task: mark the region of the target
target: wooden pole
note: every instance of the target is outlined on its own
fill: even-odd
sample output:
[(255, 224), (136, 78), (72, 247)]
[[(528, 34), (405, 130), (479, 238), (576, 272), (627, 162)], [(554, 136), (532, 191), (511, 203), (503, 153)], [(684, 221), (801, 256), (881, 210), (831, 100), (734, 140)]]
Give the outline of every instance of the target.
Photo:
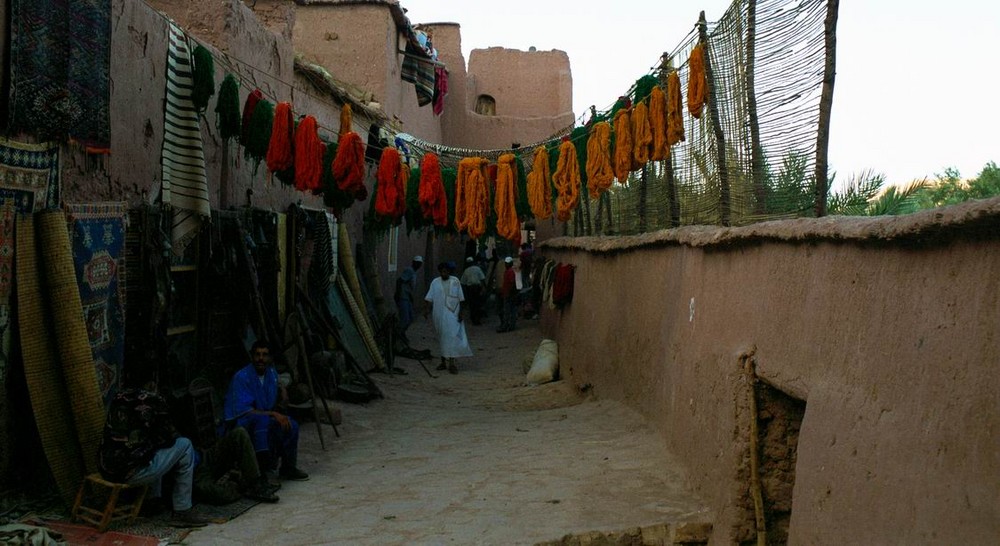
[(637, 210), (639, 218), (638, 229), (640, 233), (645, 233), (647, 229), (647, 203), (648, 181), (648, 163), (642, 166)]
[(756, 199), (755, 212), (760, 215), (765, 215), (767, 194), (764, 179), (764, 164), (763, 151), (760, 140), (760, 132), (755, 89), (755, 51), (756, 29), (756, 14), (757, 0), (748, 0), (748, 18), (746, 52), (747, 56), (745, 79), (746, 91), (751, 137), (751, 164), (752, 180)]
[(757, 376), (756, 378), (754, 356), (755, 348), (751, 348), (749, 351), (740, 356), (748, 390), (748, 402), (750, 418), (749, 448), (750, 452), (750, 491), (754, 505), (757, 540), (757, 546), (767, 546), (766, 533), (766, 524), (764, 512), (760, 474), (758, 412), (756, 394)]
[(828, 156), (829, 134), (836, 69), (836, 30), (839, 8), (839, 0), (827, 0), (827, 12), (825, 20), (825, 51), (826, 55), (823, 84), (820, 106), (815, 167), (816, 194), (815, 199), (815, 213), (817, 217), (825, 216), (827, 212), (828, 174)]
[[(672, 157), (672, 145), (667, 156), (664, 160), (663, 164), (665, 172), (666, 189), (669, 201), (669, 223), (670, 227), (678, 227), (680, 223), (679, 203), (677, 199), (677, 191), (673, 168)], [(666, 88), (666, 81), (669, 74), (675, 70), (673, 66), (672, 59), (669, 53), (665, 52), (661, 56), (661, 61), (659, 77), (661, 84)]]
[(717, 148), (717, 159), (720, 181), (720, 207), (721, 225), (726, 226), (731, 226), (730, 207), (730, 189), (726, 156), (726, 144), (717, 103), (716, 88), (711, 60), (711, 53), (707, 30), (707, 22), (704, 10), (700, 14), (698, 26), (700, 41), (703, 47), (704, 63), (707, 87), (707, 99), (710, 121), (715, 136)]

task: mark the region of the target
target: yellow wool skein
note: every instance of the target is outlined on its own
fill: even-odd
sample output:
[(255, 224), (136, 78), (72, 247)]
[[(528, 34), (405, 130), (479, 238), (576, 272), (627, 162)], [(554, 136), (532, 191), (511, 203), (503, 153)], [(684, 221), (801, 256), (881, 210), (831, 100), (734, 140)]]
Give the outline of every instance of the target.
[(667, 80), (667, 100), (666, 104), (667, 108), (666, 114), (667, 124), (667, 146), (669, 147), (685, 140), (683, 116), (683, 104), (681, 96), (680, 81), (678, 73), (675, 71), (669, 74)]
[(616, 141), (613, 156), (613, 167), (615, 176), (621, 184), (625, 184), (632, 165), (632, 129), (629, 114), (626, 109), (622, 109), (617, 112), (614, 122), (614, 129)]
[(692, 49), (689, 59), (689, 76), (687, 100), (688, 104), (688, 109), (692, 116), (696, 118), (700, 118), (706, 99), (707, 83), (703, 44), (699, 43)]
[(467, 215), (467, 232), (471, 239), (477, 239), (485, 233), (486, 227), (486, 220), (489, 210), (489, 191), (487, 183), (488, 175), (486, 169), (488, 161), (481, 158), (475, 158), (479, 163), (469, 173), (467, 181), (466, 207)]
[(532, 170), (527, 176), (528, 185), (529, 203), (532, 212), (536, 218), (544, 220), (552, 217), (551, 186), (548, 152), (544, 146), (538, 146), (534, 152), (533, 165)]
[(578, 206), (581, 182), (579, 168), (579, 162), (575, 147), (572, 142), (565, 140), (560, 146), (556, 172), (553, 175), (552, 180), (558, 192), (557, 205), (557, 221), (564, 222), (569, 221), (573, 210)]
[(597, 122), (591, 129), (587, 145), (587, 156), (586, 169), (590, 198), (596, 198), (610, 187), (615, 175), (611, 166), (610, 147), (610, 134), (611, 130), (609, 122)]
[(648, 109), (644, 101), (640, 101), (635, 107), (631, 117), (633, 133), (633, 154), (632, 169), (634, 170), (643, 166), (649, 161), (650, 153), (650, 148), (653, 142), (653, 136), (650, 127)]
[(516, 201), (517, 173), (514, 168), (515, 154), (504, 154), (499, 157), (496, 188), (495, 209), (497, 216), (497, 231), (500, 236), (510, 240), (515, 240), (520, 233), (520, 224), (516, 210)]
[(655, 86), (650, 94), (649, 103), (649, 121), (651, 128), (653, 141), (650, 155), (650, 159), (654, 161), (660, 161), (666, 159), (669, 154), (669, 147), (667, 143), (666, 114), (666, 97), (663, 91), (659, 86)]

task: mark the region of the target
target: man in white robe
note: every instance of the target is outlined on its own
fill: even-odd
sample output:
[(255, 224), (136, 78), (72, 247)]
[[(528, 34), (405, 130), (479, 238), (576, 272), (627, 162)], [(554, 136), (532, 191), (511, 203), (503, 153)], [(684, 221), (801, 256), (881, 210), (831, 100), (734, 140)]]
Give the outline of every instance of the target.
[(452, 275), (451, 267), (447, 263), (443, 263), (438, 266), (439, 276), (432, 281), (428, 292), (425, 298), (430, 307), (428, 311), (433, 313), (433, 324), (438, 336), (441, 358), (441, 363), (437, 369), (442, 370), (446, 369), (453, 374), (458, 374), (455, 358), (473, 356), (472, 350), (469, 345), (463, 320), (464, 295), (460, 280)]

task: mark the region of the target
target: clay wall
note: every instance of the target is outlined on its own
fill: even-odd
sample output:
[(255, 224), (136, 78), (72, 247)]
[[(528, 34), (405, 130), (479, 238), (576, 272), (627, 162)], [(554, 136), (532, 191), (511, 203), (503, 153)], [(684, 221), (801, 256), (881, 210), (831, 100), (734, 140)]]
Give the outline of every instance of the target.
[(561, 50), (541, 51), (523, 51), (499, 47), (492, 47), (485, 49), (476, 49), (470, 53), (468, 72), (474, 80), (474, 87), (469, 94), (474, 108), (476, 98), (483, 93), (496, 99), (496, 115), (519, 118), (551, 117), (573, 111), (572, 98), (572, 80), (568, 55)]
[(758, 375), (765, 383), (805, 403), (798, 440), (788, 537), (792, 544), (986, 544), (1000, 535), (1000, 453), (995, 444), (1000, 431), (997, 327), (1000, 316), (1000, 198), (890, 219), (828, 218), (767, 223), (736, 229), (693, 227), (633, 237), (554, 239), (540, 246), (540, 255), (577, 265), (574, 300), (565, 310), (543, 312), (543, 329), (559, 342), (561, 371), (577, 384), (590, 384), (598, 396), (622, 400), (651, 419), (688, 468), (692, 488), (709, 501), (717, 517), (712, 544), (728, 544), (751, 537), (746, 503), (748, 438), (747, 383), (738, 357), (753, 350)]

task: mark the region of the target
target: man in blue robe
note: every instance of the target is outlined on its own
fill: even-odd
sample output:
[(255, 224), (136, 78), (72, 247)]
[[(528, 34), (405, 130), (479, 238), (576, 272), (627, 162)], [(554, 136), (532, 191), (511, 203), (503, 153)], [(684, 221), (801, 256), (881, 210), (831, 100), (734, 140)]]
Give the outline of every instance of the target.
[(264, 343), (258, 340), (251, 348), (252, 362), (235, 373), (226, 396), (224, 414), (228, 425), (244, 427), (250, 435), (262, 472), (273, 469), (280, 458), (281, 462), (279, 477), (291, 480), (307, 480), (309, 475), (297, 467), (297, 449), (299, 434), (299, 424), (294, 420), (274, 409), (278, 402), (287, 398), (284, 388), (279, 388), (277, 372), (271, 364), (269, 347)]

